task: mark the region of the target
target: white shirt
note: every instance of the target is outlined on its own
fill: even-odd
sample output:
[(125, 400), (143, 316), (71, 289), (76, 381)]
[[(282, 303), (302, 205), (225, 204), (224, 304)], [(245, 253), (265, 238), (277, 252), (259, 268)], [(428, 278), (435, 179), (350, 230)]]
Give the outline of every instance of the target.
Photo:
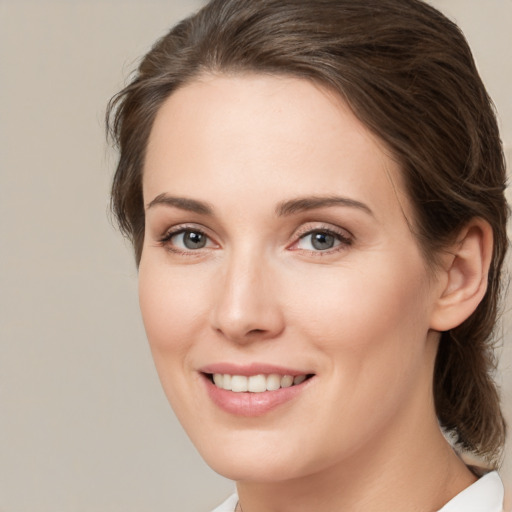
[(457, 495), (444, 506), (439, 512), (502, 512), (504, 504), (504, 488), (501, 480), (497, 472), (493, 471), (483, 476), (473, 484)]
[[(437, 512), (503, 512), (504, 490), (502, 482), (496, 471), (486, 474), (469, 487), (464, 490), (451, 500)], [(222, 504), (211, 512), (234, 512), (238, 501), (237, 495), (233, 494)]]

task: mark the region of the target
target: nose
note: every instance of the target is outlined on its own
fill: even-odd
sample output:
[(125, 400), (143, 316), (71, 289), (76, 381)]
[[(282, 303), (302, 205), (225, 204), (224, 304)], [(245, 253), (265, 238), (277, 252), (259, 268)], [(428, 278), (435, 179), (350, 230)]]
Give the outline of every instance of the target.
[(237, 343), (247, 343), (253, 341), (274, 339), (282, 333), (285, 325), (283, 312), (276, 294), (276, 280), (268, 262), (261, 258), (254, 255), (241, 255), (231, 257), (220, 274), (214, 292), (214, 306), (212, 310), (211, 324), (214, 330), (225, 338)]

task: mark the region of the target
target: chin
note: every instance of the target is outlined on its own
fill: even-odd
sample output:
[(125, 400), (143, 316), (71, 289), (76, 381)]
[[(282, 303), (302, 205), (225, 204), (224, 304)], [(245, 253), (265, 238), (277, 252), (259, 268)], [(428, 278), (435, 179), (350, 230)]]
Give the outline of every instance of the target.
[(298, 479), (323, 471), (328, 467), (335, 466), (338, 459), (343, 458), (342, 451), (339, 447), (334, 461), (333, 455), (335, 451), (333, 447), (317, 446), (313, 442), (309, 447), (304, 445), (304, 441), (300, 442), (289, 432), (285, 433), (278, 431), (259, 430), (255, 429), (251, 432), (231, 432), (230, 439), (220, 439), (214, 435), (200, 441), (192, 439), (203, 459), (215, 472), (231, 480), (264, 483), (274, 483)]
[(224, 456), (210, 460), (205, 457), (207, 464), (217, 473), (224, 477), (234, 481), (258, 482), (259, 483), (275, 483), (299, 478), (308, 474), (307, 471), (302, 472), (295, 462), (291, 462), (277, 461), (271, 458), (268, 460), (253, 460), (239, 457), (233, 458)]

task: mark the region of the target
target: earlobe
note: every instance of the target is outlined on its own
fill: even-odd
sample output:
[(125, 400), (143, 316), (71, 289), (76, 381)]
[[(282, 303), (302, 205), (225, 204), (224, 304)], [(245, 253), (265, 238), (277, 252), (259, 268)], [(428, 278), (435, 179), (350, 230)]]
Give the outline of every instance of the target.
[(470, 221), (460, 233), (455, 244), (450, 248), (446, 255), (443, 268), (439, 271), (442, 275), (440, 292), (435, 304), (431, 319), (431, 329), (442, 332), (456, 327), (465, 321), (475, 310), (483, 298), (487, 288), (488, 272), (492, 256), (493, 240), (492, 228), (487, 221), (476, 217)]

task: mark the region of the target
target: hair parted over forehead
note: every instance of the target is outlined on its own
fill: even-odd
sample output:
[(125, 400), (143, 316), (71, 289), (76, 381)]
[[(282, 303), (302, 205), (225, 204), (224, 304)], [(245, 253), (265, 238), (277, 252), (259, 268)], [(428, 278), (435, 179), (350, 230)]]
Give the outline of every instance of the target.
[(138, 265), (143, 247), (145, 218), (142, 191), (142, 179), (146, 147), (155, 116), (164, 101), (175, 91), (205, 73), (263, 73), (301, 77), (326, 86), (340, 96), (364, 125), (380, 138), (401, 167), (405, 187), (414, 210), (413, 229), (427, 261), (435, 266), (436, 254), (450, 243), (471, 218), (485, 218), (493, 228), (494, 245), (486, 295), (473, 315), (460, 326), (442, 334), (434, 375), (435, 404), (439, 420), (460, 448), (484, 458), (491, 465), (497, 466), (505, 437), (505, 426), (494, 379), (493, 330), (497, 322), (502, 266), (507, 245), (506, 224), (508, 209), (504, 196), (506, 178), (504, 158), (493, 105), (480, 79), (467, 42), (458, 27), (435, 9), (419, 0), (211, 0), (205, 7), (170, 30), (144, 57), (130, 84), (110, 101), (106, 123), (120, 154), (112, 188), (112, 207), (122, 232), (132, 240)]

